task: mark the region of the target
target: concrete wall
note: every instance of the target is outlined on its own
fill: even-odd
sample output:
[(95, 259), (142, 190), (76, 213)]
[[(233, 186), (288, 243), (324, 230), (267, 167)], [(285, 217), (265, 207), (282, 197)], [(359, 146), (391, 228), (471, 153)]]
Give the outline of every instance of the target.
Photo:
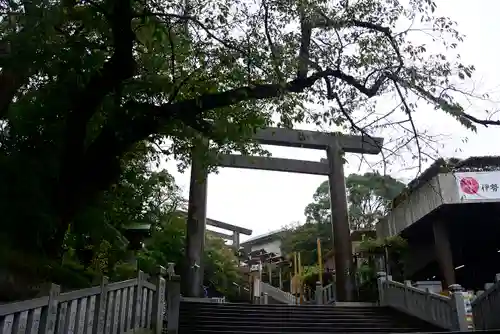
[(270, 253), (272, 252), (277, 254), (278, 256), (281, 255), (281, 240), (277, 239), (279, 240), (275, 240), (261, 243), (252, 245), (251, 247), (251, 251), (254, 251), (262, 249)]
[(416, 222), (435, 209), (444, 204), (460, 203), (459, 193), (457, 187), (456, 179), (451, 172), (446, 174), (439, 174), (408, 196), (409, 197), (391, 211), (388, 216), (378, 222), (376, 227), (377, 231), (377, 237), (383, 237), (398, 235), (402, 230)]

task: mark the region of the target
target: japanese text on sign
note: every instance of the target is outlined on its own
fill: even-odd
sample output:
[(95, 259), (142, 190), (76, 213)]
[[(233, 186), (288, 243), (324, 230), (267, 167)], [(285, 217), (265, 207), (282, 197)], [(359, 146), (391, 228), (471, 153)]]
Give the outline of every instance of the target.
[(500, 171), (492, 171), (490, 172), (471, 172), (455, 173), (454, 175), (456, 179), (459, 195), (461, 200), (485, 200), (500, 199), (500, 191), (499, 187), (500, 183)]

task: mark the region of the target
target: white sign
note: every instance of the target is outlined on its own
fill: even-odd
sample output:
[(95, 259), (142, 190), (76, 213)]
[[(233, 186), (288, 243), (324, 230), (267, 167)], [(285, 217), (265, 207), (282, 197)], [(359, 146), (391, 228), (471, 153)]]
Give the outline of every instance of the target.
[(494, 171), (490, 172), (471, 172), (453, 173), (456, 179), (460, 200), (500, 200), (500, 171)]
[(251, 272), (260, 271), (262, 270), (260, 269), (262, 269), (260, 264), (253, 264), (255, 265), (251, 265), (250, 270)]

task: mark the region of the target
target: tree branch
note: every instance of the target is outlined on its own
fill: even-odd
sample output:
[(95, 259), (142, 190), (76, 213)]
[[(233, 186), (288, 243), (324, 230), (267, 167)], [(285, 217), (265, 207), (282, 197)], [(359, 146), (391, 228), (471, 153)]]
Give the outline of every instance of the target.
[(110, 22), (115, 50), (110, 60), (106, 62), (101, 70), (95, 72), (83, 89), (74, 88), (68, 109), (68, 114), (66, 122), (65, 145), (63, 150), (60, 183), (59, 203), (68, 207), (61, 210), (74, 210), (76, 196), (80, 196), (77, 185), (87, 180), (80, 180), (79, 168), (83, 168), (84, 148), (87, 124), (98, 109), (104, 98), (124, 81), (132, 76), (135, 70), (135, 63), (132, 52), (135, 35), (131, 29), (132, 11), (130, 0), (114, 0), (113, 11), (110, 16)]
[(297, 77), (300, 79), (307, 77), (309, 65), (310, 54), (309, 50), (311, 42), (312, 30), (313, 26), (306, 16), (305, 11), (302, 7), (300, 10), (300, 21), (301, 41), (299, 53), (298, 66)]
[(217, 93), (205, 94), (199, 97), (182, 101), (169, 105), (165, 105), (161, 107), (167, 113), (173, 112), (178, 114), (182, 110), (186, 111), (192, 109), (202, 111), (229, 106), (243, 101), (264, 99), (276, 97), (280, 96), (286, 93), (300, 93), (313, 86), (317, 81), (325, 78), (332, 77), (339, 79), (352, 86), (368, 97), (372, 97), (377, 94), (382, 83), (381, 78), (370, 87), (367, 87), (354, 77), (336, 69), (327, 69), (322, 71), (318, 71), (307, 77), (295, 79), (284, 84), (264, 84), (241, 87)]
[[(316, 10), (320, 17), (313, 20), (306, 18), (304, 12), (301, 12), (300, 16), (301, 38), (301, 44), (299, 53), (298, 78), (303, 78), (307, 76), (309, 61), (309, 51), (312, 33), (312, 29), (317, 28), (332, 28), (336, 30), (341, 28), (356, 27), (364, 28), (382, 33), (389, 41), (395, 53), (398, 60), (398, 65), (394, 73), (398, 74), (404, 66), (404, 61), (396, 41), (392, 35), (391, 29), (377, 24), (356, 20), (346, 20), (338, 21), (332, 20), (319, 10)], [(385, 72), (376, 80), (381, 84), (386, 78)]]
[(330, 20), (327, 16), (320, 12), (323, 18), (318, 20), (314, 23), (314, 27), (317, 28), (323, 27), (324, 28), (333, 28), (337, 29), (342, 28), (355, 27), (364, 28), (380, 32), (389, 40), (398, 60), (399, 64), (396, 73), (398, 73), (403, 68), (404, 64), (404, 60), (398, 45), (392, 34), (390, 27), (385, 27), (378, 24), (356, 20), (336, 21)]
[(404, 107), (405, 112), (408, 116), (414, 136), (416, 143), (418, 154), (418, 171), (419, 175), (421, 173), (422, 163), (422, 149), (420, 144), (419, 135), (416, 128), (413, 118), (411, 114), (411, 110), (401, 90), (397, 81), (393, 80), (396, 90), (403, 104), (403, 109)]
[[(124, 108), (127, 112), (122, 114), (135, 115), (134, 118), (122, 118), (120, 124), (113, 123), (115, 127), (110, 125), (105, 128), (88, 150), (88, 159), (98, 161), (109, 158), (106, 156), (118, 156), (134, 143), (145, 138), (160, 129), (162, 125), (177, 119), (196, 130), (209, 136), (213, 134), (213, 129), (211, 124), (203, 119), (203, 112), (236, 104), (245, 101), (271, 98), (280, 96), (287, 93), (299, 93), (311, 87), (319, 80), (330, 77), (334, 77), (344, 81), (369, 97), (376, 96), (381, 83), (376, 83), (371, 87), (366, 87), (353, 77), (338, 70), (325, 70), (316, 72), (310, 76), (303, 79), (296, 79), (283, 84), (265, 84), (243, 87), (216, 93), (205, 94), (195, 98), (156, 106), (147, 103), (131, 102), (127, 103)], [(126, 133), (122, 135), (120, 139), (114, 137), (115, 129), (126, 129)], [(99, 156), (102, 158), (90, 158), (94, 156)], [(107, 150), (102, 149), (107, 146)], [(85, 165), (92, 164), (86, 162)], [(139, 117), (136, 115), (144, 115)]]
[(281, 73), (280, 68), (279, 56), (275, 46), (272, 39), (269, 24), (269, 10), (268, 5), (266, 1), (263, 1), (263, 5), (265, 13), (264, 20), (264, 27), (266, 36), (269, 46), (271, 53), (271, 58), (274, 64), (274, 66), (275, 72), (280, 83), (283, 81), (283, 77)]
[[(27, 82), (31, 74), (31, 68), (23, 64), (25, 66), (4, 67), (0, 73), (0, 119), (4, 119), (8, 113), (9, 107), (20, 88)], [(29, 16), (37, 13), (36, 4), (32, 1), (23, 1), (24, 12), (26, 17), (26, 26), (18, 33), (25, 33), (29, 31), (33, 28), (33, 21), (29, 19)], [(21, 49), (20, 45), (14, 45), (14, 53)], [(10, 51), (12, 53), (12, 47)]]
[(190, 21), (194, 23), (203, 29), (207, 34), (209, 36), (215, 40), (228, 49), (236, 51), (241, 54), (246, 55), (248, 53), (236, 45), (234, 45), (218, 37), (203, 23), (195, 17), (188, 15), (182, 15), (170, 13), (146, 12), (142, 14), (137, 14), (133, 16), (136, 17), (154, 16), (160, 18), (160, 17), (173, 18), (180, 20), (185, 22)]
[(468, 127), (475, 131), (476, 129), (474, 123), (482, 125), (486, 127), (490, 125), (499, 126), (500, 124), (500, 120), (481, 119), (471, 115), (465, 112), (461, 106), (457, 104), (452, 104), (442, 98), (435, 96), (423, 88), (413, 83), (408, 82), (394, 75), (390, 75), (391, 80), (400, 84), (406, 88), (410, 88), (423, 98), (432, 103), (438, 106), (442, 109), (455, 117), (461, 122)]
[(26, 68), (23, 70), (15, 70), (8, 68), (4, 68), (0, 73), (0, 119), (4, 119), (8, 113), (9, 107), (18, 91), (28, 80), (30, 71)]

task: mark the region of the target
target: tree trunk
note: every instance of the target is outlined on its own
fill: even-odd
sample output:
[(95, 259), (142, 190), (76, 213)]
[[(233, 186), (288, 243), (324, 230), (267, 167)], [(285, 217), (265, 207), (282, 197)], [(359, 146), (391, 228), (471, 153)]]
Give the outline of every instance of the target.
[(64, 253), (63, 250), (65, 238), (69, 226), (73, 216), (70, 217), (67, 213), (60, 216), (54, 232), (52, 236), (43, 246), (46, 256), (50, 259), (58, 261), (61, 260)]

